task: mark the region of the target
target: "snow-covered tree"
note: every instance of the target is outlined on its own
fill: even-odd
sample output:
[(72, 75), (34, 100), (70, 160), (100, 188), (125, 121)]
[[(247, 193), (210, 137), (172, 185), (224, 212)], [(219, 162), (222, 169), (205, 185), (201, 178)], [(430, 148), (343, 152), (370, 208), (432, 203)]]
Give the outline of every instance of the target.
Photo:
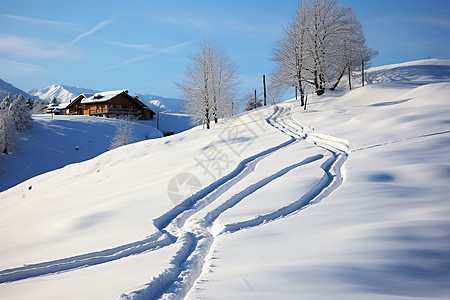
[(27, 99), (26, 97), (26, 105), (31, 111), (33, 108), (33, 102), (29, 96)]
[(274, 52), (273, 59), (277, 64), (274, 76), (285, 87), (294, 87), (299, 90), (302, 106), (307, 86), (312, 86), (318, 95), (324, 94), (326, 86), (335, 89), (346, 72), (351, 87), (352, 72), (363, 68), (366, 60), (370, 61), (374, 56), (375, 52), (369, 54), (361, 24), (358, 21), (353, 9), (344, 7), (336, 0), (302, 0), (292, 20), (286, 28), (283, 36)]
[(202, 44), (200, 53), (196, 56), (191, 58), (193, 66), (189, 67), (185, 79), (177, 84), (186, 100), (184, 110), (190, 114), (192, 123), (196, 124), (200, 123), (205, 124), (208, 130), (213, 119), (215, 122), (219, 119), (233, 114), (233, 101), (236, 95), (237, 75), (235, 64), (225, 53), (223, 49), (217, 44), (209, 40), (204, 40)]
[(306, 14), (307, 2), (302, 2), (292, 20), (285, 29), (284, 35), (279, 42), (278, 47), (274, 49), (273, 61), (277, 62), (277, 67), (273, 77), (277, 79), (279, 83), (275, 85), (288, 87), (293, 86), (300, 91), (301, 106), (305, 105), (304, 104), (305, 84), (311, 76), (307, 60), (308, 56), (307, 52), (308, 42), (308, 30), (309, 26), (308, 21), (308, 15)]
[(263, 106), (262, 99), (261, 99), (258, 97), (257, 96), (255, 100), (255, 96), (253, 94), (249, 94), (245, 97), (246, 101), (246, 111), (249, 111)]
[(17, 130), (27, 130), (32, 127), (31, 110), (27, 107), (25, 98), (20, 94), (10, 105), (8, 110), (8, 114), (9, 114), (13, 123), (14, 123)]
[(16, 145), (16, 129), (13, 121), (11, 117), (5, 109), (0, 109), (0, 153), (8, 154), (15, 149)]
[(128, 144), (132, 143), (135, 139), (133, 135), (133, 123), (132, 123), (130, 118), (124, 118), (117, 124), (116, 128), (116, 132), (115, 135), (112, 140), (110, 147), (110, 149), (114, 149)]
[(268, 97), (271, 102), (271, 104), (275, 104), (279, 102), (281, 100), (287, 89), (286, 85), (280, 84), (280, 82), (277, 78), (271, 77), (271, 79), (269, 82), (267, 89), (267, 93)]
[(12, 94), (10, 91), (6, 97), (5, 95), (5, 97), (0, 104), (0, 110), (8, 110), (10, 106), (14, 99)]
[(54, 97), (50, 100), (49, 105), (50, 106), (57, 106), (59, 103), (57, 99), (55, 98), (57, 97)]
[(33, 103), (32, 109), (31, 112), (33, 114), (38, 114), (45, 113), (47, 106), (41, 99), (36, 99)]

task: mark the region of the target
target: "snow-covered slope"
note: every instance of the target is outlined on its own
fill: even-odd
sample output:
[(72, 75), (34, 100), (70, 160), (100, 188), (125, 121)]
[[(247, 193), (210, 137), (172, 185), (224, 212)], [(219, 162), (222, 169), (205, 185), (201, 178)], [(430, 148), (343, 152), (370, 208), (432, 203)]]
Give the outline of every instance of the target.
[[(83, 162), (33, 178), (0, 194), (0, 293), (4, 299), (44, 298), (49, 299), (109, 298), (140, 299), (172, 298), (203, 299), (358, 299), (450, 298), (449, 236), (450, 120), (448, 60), (428, 60), (369, 70), (372, 85), (308, 98), (308, 111), (292, 101), (246, 113), (205, 131), (198, 127), (171, 137), (146, 141), (119, 148)], [(398, 66), (402, 68), (402, 76), (397, 79)]]
[[(127, 121), (85, 116), (62, 116), (37, 115), (33, 117), (33, 126), (31, 130), (19, 132), (17, 149), (12, 155), (0, 155), (0, 192), (34, 176), (63, 167), (69, 164), (90, 159), (108, 150), (119, 124)], [(163, 136), (161, 132), (154, 127), (154, 121), (141, 121), (132, 124), (134, 141), (140, 141)]]
[(8, 93), (12, 93), (14, 95), (18, 95), (22, 94), (25, 98), (31, 97), (30, 98), (34, 99), (35, 98), (31, 95), (17, 88), (11, 84), (0, 79), (0, 102)]
[(54, 84), (45, 88), (39, 89), (34, 89), (27, 91), (31, 94), (41, 99), (46, 101), (50, 101), (54, 97), (61, 103), (68, 103), (79, 95), (83, 93), (96, 93), (99, 91), (84, 88), (67, 86), (65, 85)]

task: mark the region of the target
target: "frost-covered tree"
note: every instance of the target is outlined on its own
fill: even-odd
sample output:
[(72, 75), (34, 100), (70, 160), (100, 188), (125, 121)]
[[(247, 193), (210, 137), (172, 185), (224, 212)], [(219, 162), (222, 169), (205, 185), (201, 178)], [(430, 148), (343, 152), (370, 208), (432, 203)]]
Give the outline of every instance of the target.
[(233, 114), (233, 101), (236, 95), (237, 75), (235, 64), (225, 53), (223, 49), (217, 44), (209, 40), (204, 40), (201, 46), (201, 50), (196, 56), (191, 58), (193, 64), (188, 69), (185, 79), (177, 84), (186, 100), (184, 110), (190, 114), (192, 123), (196, 124), (200, 123), (205, 124), (208, 130), (213, 119), (216, 123), (219, 118), (228, 116)]
[(351, 90), (352, 85), (351, 81), (352, 77), (352, 72), (360, 68), (361, 62), (362, 52), (365, 46), (365, 39), (361, 24), (360, 24), (352, 8), (348, 8), (346, 16), (341, 25), (341, 32), (339, 36), (338, 46), (338, 50), (333, 58), (333, 64), (332, 71), (334, 71), (334, 75), (331, 79), (335, 78), (335, 82), (329, 89), (334, 90), (338, 85), (345, 73), (347, 72), (348, 86)]
[(255, 98), (253, 94), (249, 94), (245, 97), (246, 101), (246, 111), (249, 111), (263, 106), (262, 99), (261, 99), (257, 97)]
[(293, 86), (300, 91), (302, 106), (307, 86), (312, 86), (318, 95), (324, 94), (326, 86), (334, 89), (347, 72), (349, 83), (349, 87), (351, 87), (352, 72), (364, 67), (365, 60), (370, 60), (375, 56), (363, 54), (368, 53), (362, 28), (356, 17), (353, 9), (344, 7), (336, 0), (302, 0), (292, 20), (286, 28), (283, 36), (274, 52), (273, 59), (277, 64), (274, 77), (287, 88)]
[(308, 4), (304, 1), (299, 7), (292, 20), (285, 29), (284, 35), (279, 42), (278, 47), (274, 49), (273, 60), (277, 63), (277, 67), (273, 77), (278, 79), (279, 82), (277, 86), (285, 85), (286, 87), (293, 86), (300, 91), (301, 106), (305, 105), (304, 104), (305, 84), (311, 76), (310, 75), (310, 68), (307, 61), (307, 49), (309, 41), (308, 38), (308, 17), (306, 13), (306, 9)]
[(116, 132), (111, 142), (110, 149), (114, 149), (131, 143), (135, 140), (133, 133), (133, 123), (132, 123), (130, 118), (124, 118), (117, 124), (116, 128)]
[(49, 105), (50, 106), (57, 106), (59, 103), (57, 99), (55, 98), (57, 97), (54, 97), (50, 100)]
[(6, 97), (5, 95), (5, 97), (0, 104), (0, 111), (1, 109), (5, 110), (8, 110), (10, 106), (14, 99), (12, 94), (10, 91)]
[(36, 99), (33, 103), (32, 109), (31, 112), (33, 114), (40, 114), (45, 113), (47, 106), (41, 99)]
[(271, 77), (271, 79), (268, 85), (267, 89), (267, 93), (268, 97), (271, 102), (271, 104), (275, 104), (281, 101), (281, 99), (285, 93), (287, 89), (286, 85), (280, 84), (280, 82), (277, 78)]
[(19, 95), (9, 106), (8, 113), (11, 117), (11, 121), (14, 123), (17, 130), (27, 130), (32, 127), (31, 110), (27, 106), (26, 101), (23, 95)]
[(26, 105), (31, 111), (33, 108), (33, 102), (30, 97), (27, 97), (26, 100)]
[(360, 68), (361, 74), (361, 82), (362, 86), (364, 86), (365, 80), (365, 70), (371, 66), (371, 63), (374, 58), (379, 54), (377, 50), (370, 48), (365, 45), (364, 46), (360, 51), (361, 57), (360, 56), (361, 64), (361, 70)]
[(13, 121), (11, 117), (5, 109), (0, 109), (0, 153), (8, 154), (15, 149), (16, 145), (16, 129)]

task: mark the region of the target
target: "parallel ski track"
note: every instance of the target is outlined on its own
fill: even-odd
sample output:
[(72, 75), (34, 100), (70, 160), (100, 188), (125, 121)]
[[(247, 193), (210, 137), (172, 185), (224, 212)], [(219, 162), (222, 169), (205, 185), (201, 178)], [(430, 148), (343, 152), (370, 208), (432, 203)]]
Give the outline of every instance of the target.
[[(210, 191), (206, 190), (203, 198), (190, 199), (178, 207), (155, 220), (155, 225), (161, 230), (166, 230), (175, 236), (179, 236), (180, 249), (171, 259), (171, 266), (152, 279), (143, 289), (126, 294), (121, 294), (121, 299), (183, 299), (195, 283), (196, 279), (201, 275), (206, 258), (217, 235), (235, 232), (247, 228), (267, 223), (297, 212), (324, 199), (340, 186), (343, 180), (341, 172), (341, 168), (348, 156), (348, 146), (346, 141), (322, 134), (311, 133), (307, 134), (302, 125), (296, 122), (291, 116), (291, 107), (277, 106), (273, 115), (266, 120), (271, 125), (290, 137), (289, 142), (267, 150), (260, 154), (242, 161), (239, 167), (226, 178), (221, 185)], [(320, 166), (325, 173), (316, 185), (296, 201), (271, 213), (265, 214), (243, 222), (238, 222), (225, 225), (223, 230), (214, 235), (209, 231), (215, 221), (219, 216), (249, 195), (292, 170), (306, 164), (322, 159), (324, 155), (315, 155), (295, 164), (288, 166), (273, 174), (245, 188), (210, 211), (203, 217), (197, 220), (194, 215), (254, 170), (255, 165), (262, 159), (278, 150), (289, 146), (302, 139), (316, 145), (332, 155)], [(194, 204), (189, 206), (189, 202)]]
[[(31, 264), (26, 264), (20, 267), (6, 269), (0, 271), (0, 284), (35, 277), (53, 274), (96, 265), (105, 263), (130, 256), (156, 250), (172, 244), (180, 238), (171, 234), (165, 229), (173, 220), (181, 214), (187, 218), (190, 212), (200, 209), (215, 199), (237, 182), (246, 176), (252, 171), (259, 160), (277, 150), (287, 146), (296, 141), (292, 138), (275, 147), (266, 150), (242, 161), (232, 172), (220, 179), (212, 183), (181, 203), (176, 206), (165, 214), (154, 220), (155, 226), (160, 230), (145, 239), (112, 248), (46, 262)], [(277, 116), (280, 112), (277, 108), (274, 112), (266, 121)]]
[[(245, 159), (239, 163), (237, 167), (227, 175), (204, 188), (153, 221), (159, 231), (145, 239), (117, 247), (62, 259), (19, 267), (0, 271), (0, 283), (11, 282), (28, 278), (53, 274), (91, 266), (108, 262), (134, 255), (156, 250), (175, 243), (178, 245), (178, 250), (169, 263), (169, 267), (146, 284), (144, 288), (130, 293), (121, 295), (121, 299), (182, 299), (189, 291), (202, 271), (206, 256), (209, 252), (215, 236), (225, 233), (230, 233), (276, 220), (297, 212), (308, 206), (320, 201), (336, 189), (342, 182), (341, 168), (349, 153), (346, 141), (329, 136), (315, 133), (307, 133), (304, 127), (292, 118), (290, 106), (276, 106), (272, 115), (266, 119), (267, 123), (289, 136), (289, 140)], [(321, 166), (325, 175), (306, 193), (296, 201), (273, 212), (255, 217), (247, 221), (226, 224), (221, 231), (214, 236), (208, 230), (222, 213), (231, 208), (252, 193), (294, 169), (324, 158), (324, 155), (316, 155), (284, 168), (252, 185), (247, 187), (214, 209), (208, 212), (202, 220), (195, 219), (194, 215), (206, 207), (224, 193), (254, 171), (257, 164), (266, 157), (282, 149), (292, 145), (301, 140), (314, 144), (332, 154)]]

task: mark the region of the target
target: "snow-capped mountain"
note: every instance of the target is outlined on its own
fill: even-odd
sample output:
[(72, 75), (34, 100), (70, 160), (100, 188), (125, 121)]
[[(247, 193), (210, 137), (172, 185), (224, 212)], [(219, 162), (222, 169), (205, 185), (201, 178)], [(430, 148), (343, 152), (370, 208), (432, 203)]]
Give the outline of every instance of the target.
[[(43, 100), (50, 101), (54, 97), (61, 103), (65, 103), (69, 102), (82, 93), (97, 93), (101, 91), (84, 88), (57, 84), (54, 84), (41, 89), (33, 89), (26, 91), (31, 95), (38, 97)], [(182, 113), (183, 101), (184, 100), (180, 99), (163, 97), (150, 94), (135, 94), (134, 95), (139, 97), (139, 99), (156, 112)]]
[(26, 98), (30, 97), (31, 98), (35, 98), (28, 93), (23, 91), (17, 88), (11, 84), (0, 79), (0, 102), (10, 91), (13, 95), (17, 95), (21, 94)]
[(42, 89), (32, 89), (27, 92), (41, 99), (46, 101), (50, 101), (54, 97), (61, 103), (66, 103), (71, 101), (77, 96), (82, 93), (96, 93), (99, 91), (85, 88), (68, 86), (64, 85), (54, 84)]
[(164, 97), (148, 94), (134, 94), (143, 102), (153, 110), (159, 112), (164, 112), (179, 113), (183, 112), (183, 99), (171, 98)]

